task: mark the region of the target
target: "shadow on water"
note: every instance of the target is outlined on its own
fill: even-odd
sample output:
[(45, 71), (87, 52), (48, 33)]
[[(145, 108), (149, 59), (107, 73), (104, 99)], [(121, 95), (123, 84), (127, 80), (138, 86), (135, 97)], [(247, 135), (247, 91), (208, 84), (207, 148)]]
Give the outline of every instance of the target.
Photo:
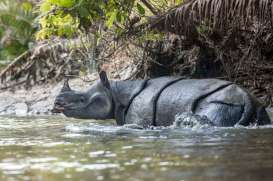
[(142, 130), (115, 126), (114, 121), (81, 120), (69, 119), (62, 117), (41, 117), (27, 118), (1, 117), (0, 122), (0, 180), (127, 180), (165, 180), (194, 180), (272, 180), (273, 172), (273, 126), (240, 128), (219, 128), (206, 126), (182, 127), (157, 128)]

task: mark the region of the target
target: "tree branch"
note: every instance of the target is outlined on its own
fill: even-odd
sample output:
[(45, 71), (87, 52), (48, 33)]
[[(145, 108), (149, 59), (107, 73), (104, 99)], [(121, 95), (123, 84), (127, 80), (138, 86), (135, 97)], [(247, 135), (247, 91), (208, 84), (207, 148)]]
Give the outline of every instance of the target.
[(141, 0), (142, 3), (155, 15), (158, 15), (158, 11), (146, 0)]

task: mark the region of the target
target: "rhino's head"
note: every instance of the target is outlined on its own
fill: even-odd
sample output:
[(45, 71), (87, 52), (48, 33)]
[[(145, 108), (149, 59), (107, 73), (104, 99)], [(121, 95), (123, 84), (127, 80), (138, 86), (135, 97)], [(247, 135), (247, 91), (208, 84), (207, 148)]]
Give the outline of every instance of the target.
[(56, 97), (54, 105), (52, 112), (57, 113), (62, 113), (68, 117), (80, 118), (85, 119), (106, 119), (113, 118), (113, 103), (112, 96), (110, 88), (110, 84), (106, 74), (103, 70), (99, 75), (100, 76), (100, 80), (93, 84), (89, 90), (85, 92), (81, 92), (77, 91), (71, 89), (68, 83), (68, 80), (66, 80), (62, 89), (58, 96)]

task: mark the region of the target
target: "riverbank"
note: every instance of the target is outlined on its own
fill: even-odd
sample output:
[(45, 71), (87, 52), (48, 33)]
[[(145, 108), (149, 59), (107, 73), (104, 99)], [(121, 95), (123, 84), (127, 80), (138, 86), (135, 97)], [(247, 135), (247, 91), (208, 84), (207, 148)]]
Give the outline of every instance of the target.
[[(0, 115), (32, 116), (39, 115), (48, 115), (52, 114), (51, 111), (55, 98), (60, 91), (63, 85), (63, 81), (57, 83), (49, 84), (45, 84), (33, 86), (31, 89), (27, 90), (23, 88), (12, 91), (10, 90), (0, 91)], [(84, 82), (81, 78), (76, 78), (69, 81), (70, 84), (73, 89), (80, 90), (84, 90), (88, 88), (93, 82)], [(92, 80), (95, 80), (97, 78), (95, 74), (88, 77)]]

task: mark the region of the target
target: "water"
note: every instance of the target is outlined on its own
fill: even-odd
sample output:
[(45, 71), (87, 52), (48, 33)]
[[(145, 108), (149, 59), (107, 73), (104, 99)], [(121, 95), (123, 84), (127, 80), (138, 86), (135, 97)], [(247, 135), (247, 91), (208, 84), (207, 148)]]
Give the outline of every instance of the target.
[(211, 127), (199, 128), (169, 128), (150, 130), (138, 130), (115, 126), (114, 121), (77, 120), (60, 117), (18, 118), (9, 118), (1, 117), (0, 122), (0, 180), (45, 180), (49, 181), (70, 180), (116, 180), (121, 181), (152, 180), (165, 181), (170, 180), (174, 181), (223, 180), (273, 180), (273, 125), (260, 128), (215, 128)]

